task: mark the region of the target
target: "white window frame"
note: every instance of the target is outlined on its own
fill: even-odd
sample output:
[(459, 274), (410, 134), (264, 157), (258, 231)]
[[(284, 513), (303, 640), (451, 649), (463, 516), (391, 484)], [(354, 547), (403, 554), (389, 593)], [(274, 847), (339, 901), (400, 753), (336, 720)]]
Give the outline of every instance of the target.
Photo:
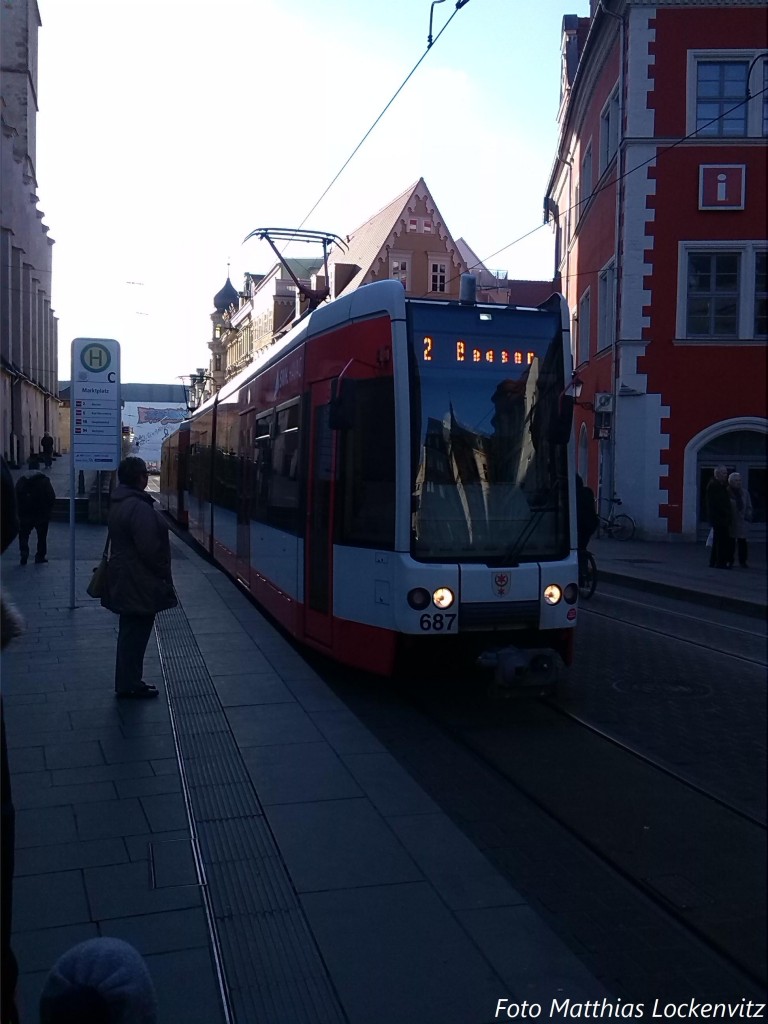
[(434, 221), (431, 217), (427, 217), (422, 219), (421, 224), (421, 231), (426, 234), (434, 234)]
[(587, 287), (579, 298), (578, 307), (576, 349), (576, 367), (589, 363), (591, 344), (591, 288)]
[[(405, 291), (409, 291), (411, 286), (411, 258), (409, 254), (405, 253), (390, 252), (389, 263), (389, 275), (391, 279), (398, 280), (404, 284)], [(403, 281), (402, 270), (395, 271), (395, 264), (405, 268), (405, 279)]]
[[(764, 126), (768, 101), (768, 94), (758, 95), (762, 91), (764, 79), (759, 70), (761, 64), (759, 58), (765, 51), (761, 49), (724, 49), (702, 50), (688, 50), (687, 83), (686, 135), (697, 132), (697, 70), (700, 62), (746, 62), (751, 68), (746, 87), (753, 98), (745, 104), (747, 118), (745, 135), (722, 135), (711, 133), (698, 134), (697, 138), (715, 141), (743, 138), (764, 137)], [(768, 56), (763, 61), (768, 63)]]
[(408, 222), (408, 232), (418, 232), (419, 230), (420, 222), (418, 217), (409, 217)]
[[(448, 259), (444, 257), (435, 256), (429, 255), (429, 292), (437, 294), (444, 294), (447, 290), (447, 286), (449, 275)], [(438, 284), (440, 283), (439, 279), (441, 275), (440, 271), (435, 269), (443, 266), (442, 277), (442, 283), (443, 287), (433, 288), (433, 277), (438, 276)]]
[[(757, 292), (757, 255), (762, 252), (768, 260), (768, 245), (764, 248), (756, 246), (754, 251), (755, 255), (754, 291), (753, 295), (752, 306), (753, 312), (752, 317), (753, 329), (756, 316), (756, 304), (758, 296), (766, 297), (766, 291)], [(768, 340), (768, 335), (759, 334), (755, 333), (755, 340)]]
[[(766, 251), (768, 247), (768, 240), (699, 240), (678, 242), (678, 275), (676, 333), (676, 344), (699, 345), (723, 345), (746, 344), (765, 345), (768, 340), (765, 336), (755, 334), (756, 253)], [(693, 252), (715, 254), (722, 252), (737, 252), (740, 257), (738, 293), (737, 332), (735, 337), (705, 337), (687, 338), (688, 259), (689, 254)]]
[(616, 260), (614, 256), (598, 273), (598, 311), (596, 349), (598, 353), (612, 346), (615, 340), (616, 320)]
[(620, 132), (620, 118), (619, 89), (617, 85), (613, 90), (600, 115), (600, 147), (599, 174), (602, 175), (615, 157), (618, 151)]

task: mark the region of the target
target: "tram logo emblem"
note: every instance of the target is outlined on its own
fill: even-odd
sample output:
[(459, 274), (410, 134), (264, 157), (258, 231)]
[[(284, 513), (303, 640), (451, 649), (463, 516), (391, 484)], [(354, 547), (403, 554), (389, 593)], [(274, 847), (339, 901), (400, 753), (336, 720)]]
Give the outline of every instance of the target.
[(493, 577), (493, 585), (494, 593), (498, 596), (505, 596), (509, 590), (510, 584), (510, 575), (507, 573), (495, 573)]

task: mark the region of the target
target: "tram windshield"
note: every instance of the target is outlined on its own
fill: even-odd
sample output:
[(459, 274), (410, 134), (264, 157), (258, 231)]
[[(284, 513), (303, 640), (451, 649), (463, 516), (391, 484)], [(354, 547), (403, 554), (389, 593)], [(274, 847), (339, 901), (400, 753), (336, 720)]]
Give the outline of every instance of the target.
[(567, 446), (558, 442), (557, 429), (561, 395), (564, 389), (564, 359), (560, 312), (485, 306), (468, 307), (411, 303), (409, 307), (412, 473), (412, 555), (422, 561), (475, 561), (503, 565), (563, 558), (569, 551), (567, 475)]

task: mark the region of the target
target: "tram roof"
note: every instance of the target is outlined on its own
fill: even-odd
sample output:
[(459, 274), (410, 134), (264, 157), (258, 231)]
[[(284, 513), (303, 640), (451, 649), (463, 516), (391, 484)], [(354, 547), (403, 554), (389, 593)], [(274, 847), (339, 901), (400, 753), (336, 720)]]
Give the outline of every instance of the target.
[(400, 281), (385, 280), (363, 286), (348, 294), (320, 306), (300, 319), (288, 333), (257, 354), (253, 362), (224, 384), (218, 393), (201, 405), (198, 412), (205, 411), (233, 394), (257, 373), (310, 337), (323, 333), (336, 325), (368, 317), (378, 312), (387, 312), (395, 319), (405, 319), (405, 293)]

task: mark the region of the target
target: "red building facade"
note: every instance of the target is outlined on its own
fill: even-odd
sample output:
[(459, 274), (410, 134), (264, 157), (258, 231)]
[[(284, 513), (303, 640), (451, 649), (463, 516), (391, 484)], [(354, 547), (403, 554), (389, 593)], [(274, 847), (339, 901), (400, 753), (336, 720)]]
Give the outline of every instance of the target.
[(574, 366), (583, 386), (575, 426), (579, 469), (604, 502), (617, 493), (645, 537), (697, 539), (706, 529), (703, 493), (715, 464), (739, 470), (756, 506), (756, 530), (764, 530), (766, 499), (766, 318), (766, 145), (768, 134), (768, 42), (763, 2), (608, 0), (593, 3), (590, 18), (565, 17), (563, 24), (563, 66), (559, 146), (547, 192), (546, 206), (557, 231), (557, 267), (573, 318)]

